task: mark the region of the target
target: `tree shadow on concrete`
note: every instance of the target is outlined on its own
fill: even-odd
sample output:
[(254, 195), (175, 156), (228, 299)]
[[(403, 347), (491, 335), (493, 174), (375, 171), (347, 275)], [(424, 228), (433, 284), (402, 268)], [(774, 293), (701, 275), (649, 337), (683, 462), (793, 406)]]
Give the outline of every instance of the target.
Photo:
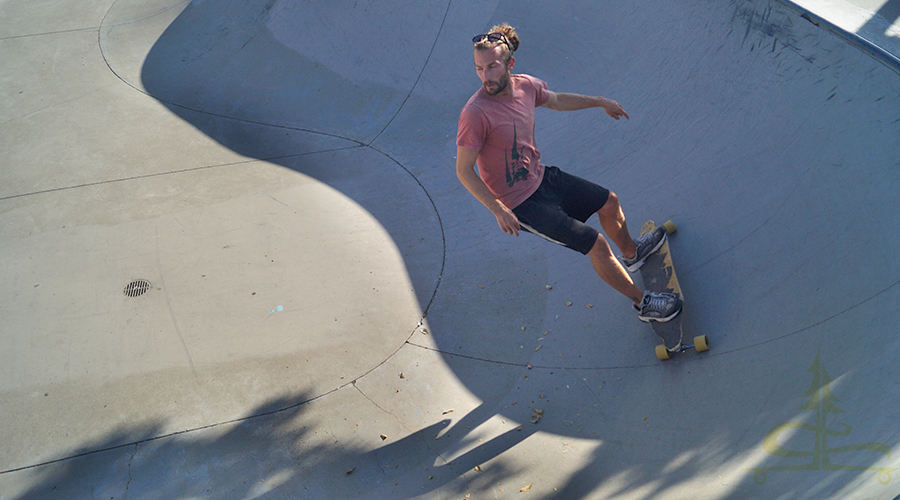
[[(411, 465), (409, 453), (421, 448), (423, 436), (437, 431), (433, 428), (423, 429), (376, 451), (367, 451), (330, 432), (330, 428), (341, 424), (321, 420), (310, 409), (306, 394), (274, 400), (253, 410), (251, 417), (172, 435), (159, 436), (163, 423), (116, 429), (100, 441), (87, 444), (73, 457), (17, 474), (29, 474), (29, 482), (36, 485), (16, 499), (147, 498), (161, 499), (188, 498), (232, 499), (239, 498), (351, 498), (363, 494), (375, 484), (384, 483), (388, 475), (407, 472), (400, 468)], [(384, 468), (385, 461), (389, 464), (397, 459), (397, 469)]]
[[(457, 481), (450, 488), (462, 493), (490, 490), (492, 485), (503, 483), (516, 469), (500, 465), (474, 473), (475, 467), (494, 458), (531, 435), (534, 431), (511, 431), (494, 438), (448, 463), (439, 461), (435, 437), (447, 430), (450, 421), (445, 419), (382, 445), (370, 447), (354, 436), (356, 424), (331, 413), (318, 411), (305, 394), (279, 398), (255, 408), (247, 418), (162, 436), (164, 422), (116, 429), (100, 440), (85, 444), (70, 457), (10, 473), (33, 487), (13, 497), (19, 500), (59, 500), (144, 498), (153, 499), (195, 498), (220, 499), (259, 498), (350, 499), (413, 498), (428, 494)], [(459, 484), (457, 478), (466, 473), (474, 474), (472, 479)]]

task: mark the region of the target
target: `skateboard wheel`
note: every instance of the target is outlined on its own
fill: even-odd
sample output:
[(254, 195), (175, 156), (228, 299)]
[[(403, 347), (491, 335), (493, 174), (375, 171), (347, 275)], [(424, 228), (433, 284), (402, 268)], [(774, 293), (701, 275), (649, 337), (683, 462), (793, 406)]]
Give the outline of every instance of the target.
[(657, 345), (655, 349), (656, 355), (658, 359), (662, 361), (670, 359), (670, 354), (664, 345)]
[(694, 338), (694, 344), (697, 351), (700, 352), (709, 351), (709, 343), (708, 336), (704, 335), (700, 336)]
[(669, 220), (663, 224), (663, 226), (668, 234), (672, 234), (676, 232), (677, 228), (675, 224), (672, 220)]

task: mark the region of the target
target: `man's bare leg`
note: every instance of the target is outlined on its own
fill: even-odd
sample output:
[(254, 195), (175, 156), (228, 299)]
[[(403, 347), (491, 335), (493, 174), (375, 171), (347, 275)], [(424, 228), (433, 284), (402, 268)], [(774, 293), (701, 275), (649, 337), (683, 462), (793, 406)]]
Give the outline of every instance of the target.
[(636, 250), (636, 245), (633, 239), (629, 234), (624, 214), (620, 206), (616, 193), (610, 192), (609, 198), (604, 206), (597, 212), (603, 229), (616, 245), (623, 256), (630, 259), (635, 257)]
[(636, 287), (628, 274), (617, 258), (613, 254), (611, 248), (606, 240), (602, 235), (598, 235), (597, 240), (588, 255), (598, 276), (613, 288), (619, 292), (633, 300), (635, 304), (640, 304), (643, 297), (643, 291)]

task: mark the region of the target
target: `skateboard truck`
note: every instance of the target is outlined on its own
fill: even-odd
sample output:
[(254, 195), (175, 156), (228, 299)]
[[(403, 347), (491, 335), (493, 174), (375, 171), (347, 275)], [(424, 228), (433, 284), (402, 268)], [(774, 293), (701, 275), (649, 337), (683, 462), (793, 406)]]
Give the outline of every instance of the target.
[(698, 352), (709, 351), (709, 340), (707, 335), (702, 335), (693, 338), (694, 344), (682, 344), (674, 350), (670, 351), (662, 344), (656, 346), (656, 355), (659, 360), (665, 360), (670, 359), (671, 355), (675, 353), (680, 353), (693, 348)]

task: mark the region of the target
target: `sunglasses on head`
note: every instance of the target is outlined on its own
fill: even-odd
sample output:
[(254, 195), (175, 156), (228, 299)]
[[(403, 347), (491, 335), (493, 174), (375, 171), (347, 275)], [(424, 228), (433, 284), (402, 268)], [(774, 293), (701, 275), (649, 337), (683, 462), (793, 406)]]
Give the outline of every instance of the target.
[(510, 53), (512, 53), (513, 49), (507, 38), (504, 34), (495, 32), (486, 34), (476, 35), (472, 40), (475, 45), (486, 40), (492, 42), (502, 41), (509, 49)]

